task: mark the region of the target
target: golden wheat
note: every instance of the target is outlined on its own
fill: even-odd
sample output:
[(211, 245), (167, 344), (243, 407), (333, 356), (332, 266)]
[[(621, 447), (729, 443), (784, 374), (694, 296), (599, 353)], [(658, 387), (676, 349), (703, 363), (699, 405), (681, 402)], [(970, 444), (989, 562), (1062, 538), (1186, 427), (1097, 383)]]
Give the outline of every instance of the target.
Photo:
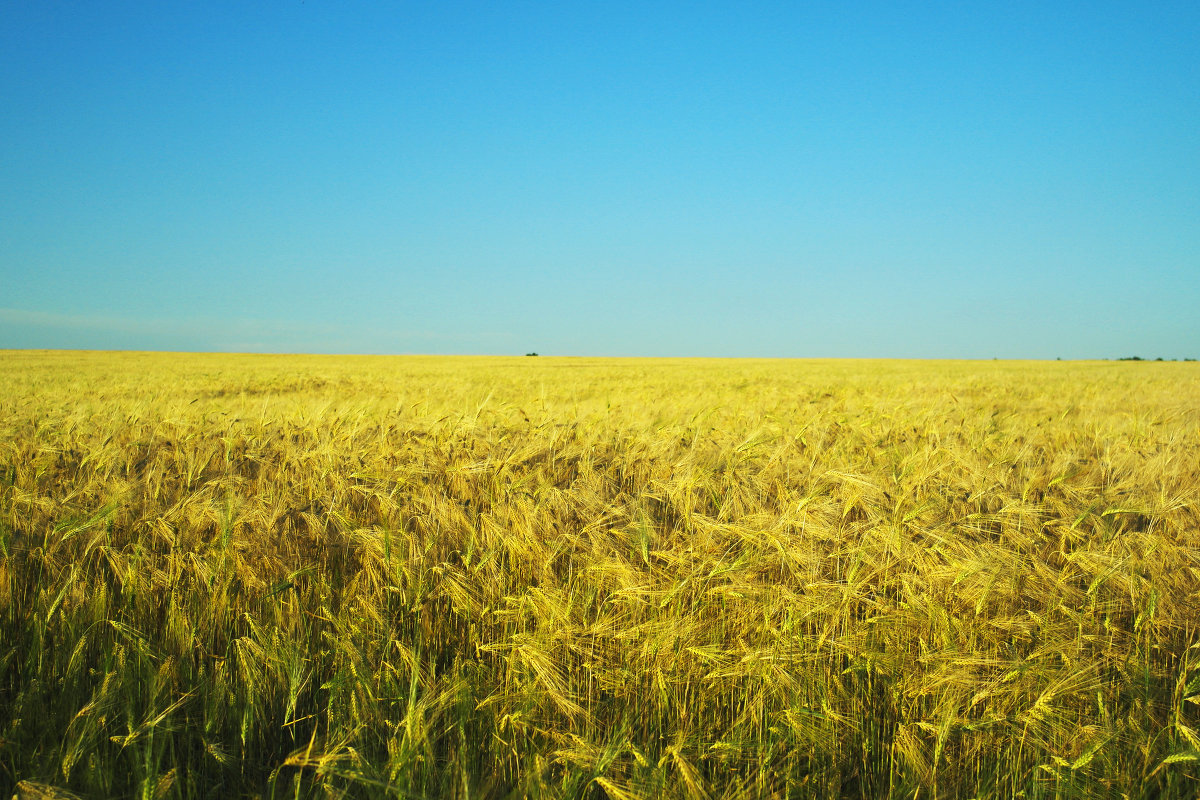
[(0, 775), (19, 797), (683, 797), (1196, 797), (1200, 753), (1200, 370), (1192, 364), (313, 357), (7, 352), (0, 359)]

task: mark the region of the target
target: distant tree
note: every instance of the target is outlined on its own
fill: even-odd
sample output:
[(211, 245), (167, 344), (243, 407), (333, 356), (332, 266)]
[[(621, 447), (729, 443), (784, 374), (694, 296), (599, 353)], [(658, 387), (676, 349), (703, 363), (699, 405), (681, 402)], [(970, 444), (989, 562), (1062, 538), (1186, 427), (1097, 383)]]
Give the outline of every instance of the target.
[(538, 356), (538, 352), (530, 352), (525, 354), (528, 357), (534, 357)]

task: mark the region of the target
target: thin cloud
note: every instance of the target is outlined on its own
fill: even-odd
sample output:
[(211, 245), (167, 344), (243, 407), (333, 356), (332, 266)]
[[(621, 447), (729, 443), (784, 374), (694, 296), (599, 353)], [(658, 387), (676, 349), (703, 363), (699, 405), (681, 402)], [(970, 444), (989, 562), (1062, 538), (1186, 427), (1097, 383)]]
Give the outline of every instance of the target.
[(0, 324), (42, 328), (102, 330), (127, 333), (148, 331), (157, 332), (163, 329), (144, 321), (108, 316), (63, 314), (59, 313), (18, 309), (0, 308)]
[[(0, 329), (19, 330), (25, 339), (36, 342), (57, 333), (56, 342), (66, 336), (73, 342), (78, 336), (79, 346), (125, 349), (165, 349), (205, 350), (239, 352), (390, 353), (460, 346), (474, 337), (423, 330), (406, 330), (360, 322), (344, 324), (324, 323), (298, 323), (289, 321), (251, 318), (220, 319), (205, 317), (193, 317), (176, 319), (140, 318), (92, 314), (72, 314), (24, 309), (0, 308)], [(495, 332), (489, 335), (494, 339), (512, 338), (509, 333)], [(116, 345), (94, 344), (105, 341), (105, 337), (115, 337)]]

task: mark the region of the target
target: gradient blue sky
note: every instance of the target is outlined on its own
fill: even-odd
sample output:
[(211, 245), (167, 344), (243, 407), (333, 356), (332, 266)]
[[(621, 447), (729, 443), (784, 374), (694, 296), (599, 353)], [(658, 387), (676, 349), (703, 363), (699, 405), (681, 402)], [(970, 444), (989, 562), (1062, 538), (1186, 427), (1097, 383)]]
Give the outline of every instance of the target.
[(481, 3), (296, 1), (267, 3), (2, 2), (0, 42), (0, 347), (319, 352), (1034, 358), (1200, 356), (1200, 3)]

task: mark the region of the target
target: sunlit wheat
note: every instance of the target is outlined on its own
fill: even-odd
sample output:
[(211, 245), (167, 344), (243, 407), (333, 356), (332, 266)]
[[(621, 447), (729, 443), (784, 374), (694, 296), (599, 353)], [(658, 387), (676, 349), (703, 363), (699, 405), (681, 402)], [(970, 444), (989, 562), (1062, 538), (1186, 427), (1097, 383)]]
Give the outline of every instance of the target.
[(531, 797), (562, 798), (1195, 797), (1200, 773), (1200, 372), (1193, 364), (820, 362), (206, 356), (7, 352), (0, 356), (0, 780), (19, 797)]

